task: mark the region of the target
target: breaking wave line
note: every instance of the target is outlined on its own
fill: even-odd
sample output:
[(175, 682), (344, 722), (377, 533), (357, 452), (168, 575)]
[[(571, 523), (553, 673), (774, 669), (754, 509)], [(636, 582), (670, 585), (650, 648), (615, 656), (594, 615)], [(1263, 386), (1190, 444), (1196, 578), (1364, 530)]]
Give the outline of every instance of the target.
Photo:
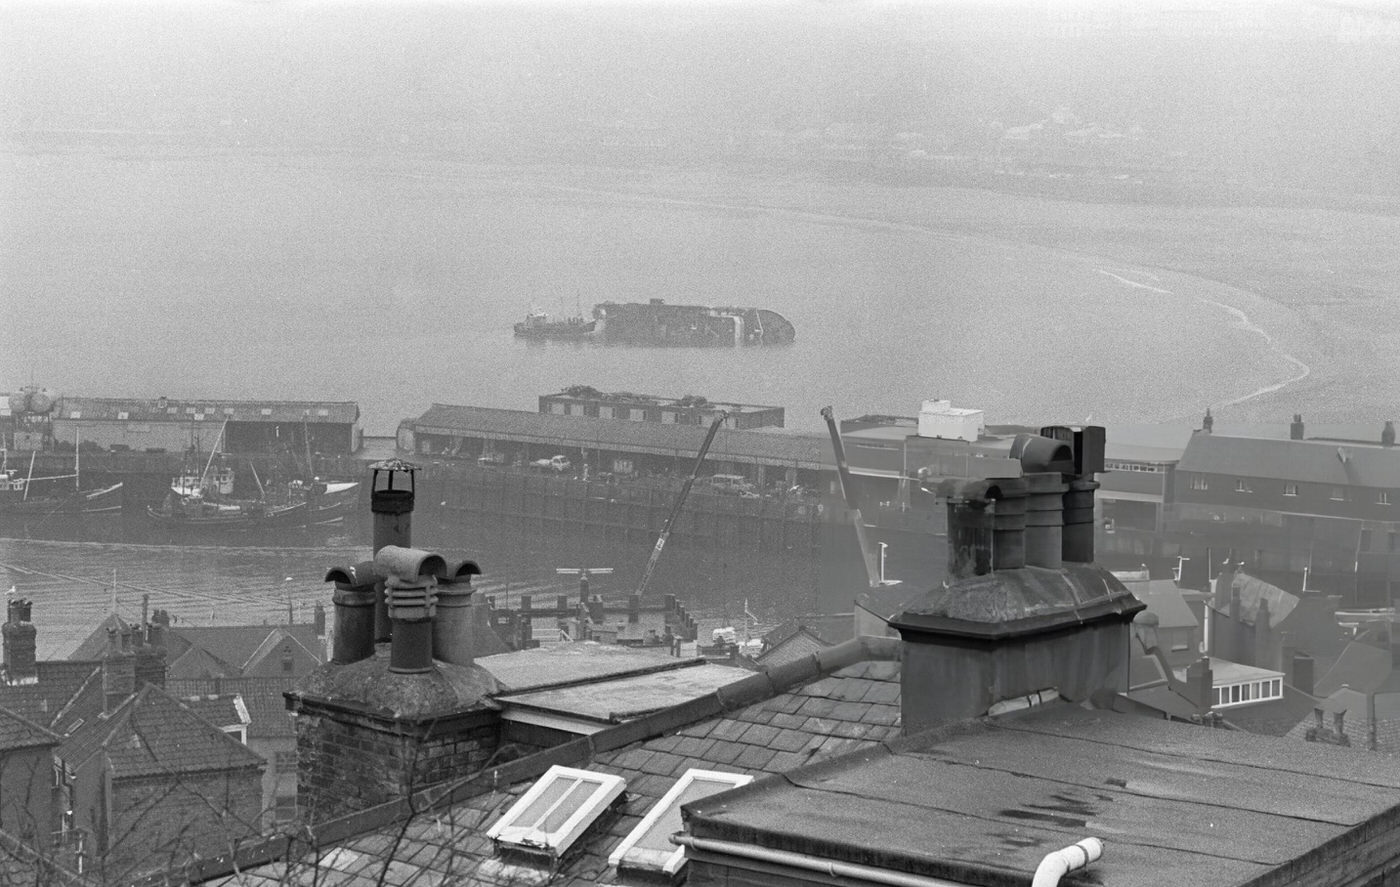
[[(1234, 406), (1277, 391), (1303, 380), (1311, 374), (1311, 367), (1289, 352), (1281, 350), (1272, 334), (1252, 322), (1244, 311), (1235, 306), (1198, 295), (1191, 295), (1196, 301), (1223, 310), (1234, 318), (1234, 326), (1246, 332), (1259, 336), (1274, 353), (1297, 369), (1298, 373), (1279, 382), (1261, 387), (1244, 395), (1232, 399), (1211, 404), (1214, 408)], [(1098, 268), (1098, 272), (1127, 286), (1167, 295), (1175, 295), (1174, 291), (1133, 280), (1103, 268)]]

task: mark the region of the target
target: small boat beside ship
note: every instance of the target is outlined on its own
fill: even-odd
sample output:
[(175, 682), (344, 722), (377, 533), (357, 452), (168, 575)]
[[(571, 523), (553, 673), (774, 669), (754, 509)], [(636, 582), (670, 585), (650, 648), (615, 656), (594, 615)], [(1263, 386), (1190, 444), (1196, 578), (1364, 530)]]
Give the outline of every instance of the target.
[(589, 336), (596, 330), (596, 320), (586, 319), (581, 316), (573, 316), (560, 319), (555, 319), (543, 311), (535, 310), (527, 314), (525, 320), (514, 325), (514, 333), (516, 337), (525, 338), (563, 340), (578, 340)]
[(579, 316), (553, 320), (542, 311), (532, 311), (523, 322), (515, 324), (515, 336), (525, 338), (598, 342), (602, 344), (676, 347), (738, 347), (784, 345), (795, 342), (795, 329), (790, 321), (774, 311), (750, 307), (721, 307), (667, 304), (663, 299), (651, 299), (645, 303), (604, 302), (594, 306), (591, 321)]

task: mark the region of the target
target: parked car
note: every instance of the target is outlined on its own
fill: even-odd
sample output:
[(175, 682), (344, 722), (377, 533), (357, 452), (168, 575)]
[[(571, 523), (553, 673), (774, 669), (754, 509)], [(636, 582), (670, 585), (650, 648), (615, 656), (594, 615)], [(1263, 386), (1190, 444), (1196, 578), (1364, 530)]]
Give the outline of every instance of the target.
[(572, 468), (572, 464), (570, 460), (563, 455), (556, 455), (550, 458), (536, 460), (531, 464), (537, 468), (559, 472), (566, 472)]

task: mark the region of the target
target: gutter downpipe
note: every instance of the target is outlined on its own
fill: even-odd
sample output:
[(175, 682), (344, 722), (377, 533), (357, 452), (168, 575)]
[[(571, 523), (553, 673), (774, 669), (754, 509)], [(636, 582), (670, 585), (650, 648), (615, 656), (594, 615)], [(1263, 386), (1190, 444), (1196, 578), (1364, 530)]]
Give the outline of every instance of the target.
[(718, 854), (740, 857), (761, 862), (822, 873), (832, 878), (846, 877), (894, 887), (969, 887), (964, 883), (898, 872), (850, 863), (839, 862), (799, 853), (772, 849), (734, 842), (705, 838), (680, 833), (670, 836), (671, 842), (690, 849)]
[(1033, 877), (1032, 887), (1057, 887), (1062, 876), (1069, 872), (1084, 868), (1102, 856), (1103, 842), (1098, 837), (1088, 837), (1074, 844), (1048, 854), (1043, 858)]

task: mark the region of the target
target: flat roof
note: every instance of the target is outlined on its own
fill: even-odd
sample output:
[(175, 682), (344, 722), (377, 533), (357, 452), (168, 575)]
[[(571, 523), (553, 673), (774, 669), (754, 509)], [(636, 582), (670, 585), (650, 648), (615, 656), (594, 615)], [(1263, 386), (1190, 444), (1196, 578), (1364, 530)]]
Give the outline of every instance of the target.
[[(703, 426), (581, 417), (482, 407), (436, 404), (410, 424), (417, 433), (505, 439), (566, 449), (573, 446), (673, 456), (694, 457), (709, 430)], [(776, 429), (732, 430), (720, 429), (713, 442), (707, 458), (717, 461), (766, 461), (796, 468), (821, 469), (835, 465), (828, 435), (802, 434)]]
[(353, 402), (251, 400), (236, 400), (213, 398), (193, 398), (189, 399), (76, 397), (66, 396), (61, 398), (53, 414), (54, 420), (169, 422), (205, 421), (215, 425), (226, 420), (236, 422), (307, 422), (311, 424), (353, 424), (359, 420), (358, 404)]
[(1122, 887), (1248, 884), (1272, 873), (1279, 883), (1313, 883), (1309, 876), (1333, 873), (1328, 882), (1342, 882), (1341, 859), (1384, 850), (1400, 809), (1400, 774), (1363, 755), (1346, 755), (1314, 744), (1054, 703), (1003, 717), (964, 722), (774, 777), (687, 805), (689, 828), (695, 837), (744, 843), (970, 884), (1026, 883), (1046, 854), (1090, 835), (1104, 838), (1105, 854), (1087, 870), (1088, 881)]
[(492, 697), (506, 706), (505, 717), (509, 720), (513, 708), (525, 708), (606, 723), (615, 723), (695, 699), (749, 676), (752, 672), (741, 668), (703, 663), (697, 665), (572, 685), (500, 695)]
[(676, 659), (662, 649), (646, 650), (588, 641), (557, 644), (479, 658), (474, 662), (487, 670), (508, 693), (638, 674), (661, 670), (695, 667), (695, 659)]
[[(1250, 681), (1284, 678), (1283, 672), (1260, 668), (1222, 659), (1210, 657), (1213, 684), (1219, 686)], [(1176, 669), (1177, 678), (1185, 680), (1186, 669)]]

